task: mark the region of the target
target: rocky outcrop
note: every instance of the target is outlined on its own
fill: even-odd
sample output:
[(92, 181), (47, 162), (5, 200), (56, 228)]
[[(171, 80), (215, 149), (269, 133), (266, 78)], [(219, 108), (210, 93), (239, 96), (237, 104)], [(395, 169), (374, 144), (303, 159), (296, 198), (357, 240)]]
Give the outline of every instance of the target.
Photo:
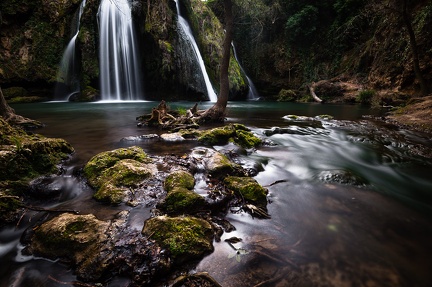
[(31, 95), (41, 95), (41, 90), (46, 92), (51, 88), (56, 79), (57, 68), (64, 48), (71, 35), (70, 24), (75, 11), (79, 5), (80, 0), (66, 1), (49, 1), (45, 0), (27, 1), (21, 1), (3, 0), (0, 5), (1, 16), (0, 43), (0, 84), (5, 87), (13, 85), (27, 87)]
[(18, 214), (18, 208), (22, 205), (21, 200), (24, 193), (28, 188), (30, 181), (35, 178), (42, 175), (57, 173), (60, 170), (58, 164), (69, 156), (74, 150), (71, 145), (62, 139), (48, 138), (35, 134), (30, 135), (21, 129), (12, 127), (0, 116), (0, 222), (0, 226), (14, 219)]
[(146, 179), (156, 174), (157, 170), (154, 164), (152, 164), (150, 159), (140, 147), (132, 147), (130, 148), (123, 148), (111, 151), (101, 153), (95, 156), (88, 162), (84, 168), (84, 172), (90, 185), (97, 190), (94, 195), (95, 199), (108, 202), (114, 204), (118, 204), (122, 202), (126, 202), (130, 198), (129, 193), (133, 194), (136, 187)]

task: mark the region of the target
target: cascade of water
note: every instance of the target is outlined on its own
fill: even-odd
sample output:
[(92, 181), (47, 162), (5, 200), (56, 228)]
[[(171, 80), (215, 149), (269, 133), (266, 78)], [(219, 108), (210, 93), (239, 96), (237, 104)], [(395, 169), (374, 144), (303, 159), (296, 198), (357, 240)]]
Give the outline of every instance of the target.
[(216, 102), (217, 100), (217, 96), (215, 93), (207, 72), (205, 66), (204, 62), (196, 42), (189, 24), (185, 18), (181, 15), (180, 10), (180, 5), (179, 0), (175, 0), (176, 4), (177, 11), (178, 17), (178, 22), (181, 28), (184, 32), (188, 38), (195, 52), (195, 55), (199, 63), (205, 82), (208, 95), (209, 98), (211, 102)]
[(241, 70), (245, 76), (248, 82), (249, 89), (248, 96), (248, 100), (259, 100), (259, 94), (251, 79), (249, 78), (244, 69), (240, 63), (238, 59), (236, 49), (234, 44), (232, 41), (233, 52), (236, 60), (239, 65)]
[(100, 83), (102, 100), (138, 100), (143, 99), (138, 53), (132, 19), (131, 8), (127, 0), (102, 0), (99, 9), (99, 26), (100, 36), (99, 40), (100, 48), (99, 54), (100, 68)]
[(87, 0), (83, 0), (80, 5), (79, 9), (75, 18), (76, 20), (74, 29), (75, 33), (69, 42), (63, 53), (59, 68), (57, 75), (57, 81), (58, 83), (56, 87), (55, 96), (56, 100), (67, 101), (71, 95), (78, 93), (80, 89), (78, 71), (79, 66), (76, 63), (75, 57), (76, 53), (75, 48), (76, 43), (76, 39), (79, 33), (80, 27), (80, 23), (81, 17)]

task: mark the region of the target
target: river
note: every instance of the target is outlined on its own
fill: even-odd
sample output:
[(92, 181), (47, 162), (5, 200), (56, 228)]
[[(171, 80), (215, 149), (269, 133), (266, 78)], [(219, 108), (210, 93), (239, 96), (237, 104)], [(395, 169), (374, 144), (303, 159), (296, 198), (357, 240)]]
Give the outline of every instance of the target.
[[(231, 210), (226, 217), (237, 229), (223, 235), (221, 242), (215, 242), (215, 251), (199, 262), (193, 271), (206, 271), (224, 286), (431, 286), (430, 260), (432, 256), (432, 160), (421, 156), (422, 152), (432, 149), (431, 135), (404, 130), (364, 116), (369, 115), (380, 116), (384, 111), (353, 105), (334, 105), (263, 102), (229, 102), (227, 121), (243, 123), (269, 143), (238, 159), (246, 165), (260, 165), (263, 169), (254, 178), (269, 189), (268, 219), (258, 219), (237, 210)], [(125, 206), (110, 207), (96, 202), (91, 198), (92, 191), (76, 178), (77, 171), (86, 161), (99, 152), (136, 144), (150, 154), (156, 155), (188, 153), (197, 142), (169, 143), (149, 141), (133, 142), (120, 141), (125, 137), (162, 132), (148, 127), (137, 127), (135, 117), (149, 112), (156, 102), (86, 103), (54, 103), (21, 104), (13, 106), (17, 113), (43, 122), (46, 126), (37, 132), (46, 136), (64, 138), (73, 145), (76, 151), (67, 167), (67, 173), (54, 181), (64, 190), (58, 202), (38, 203), (47, 207), (58, 206), (79, 210), (82, 214), (93, 213), (100, 219), (109, 219)], [(43, 219), (43, 212), (29, 212), (17, 226), (10, 226), (0, 231), (0, 286), (61, 286), (76, 279), (69, 267), (49, 260), (21, 255), (20, 238), (25, 229)], [(140, 214), (130, 220), (134, 228), (141, 229), (150, 207), (137, 207), (131, 214)], [(114, 277), (106, 286), (125, 286), (127, 279)], [(239, 254), (223, 240), (231, 237), (241, 238), (242, 242), (234, 244)], [(193, 103), (178, 102), (169, 104), (172, 109), (189, 108)], [(314, 118), (319, 115), (330, 115), (334, 118)], [(199, 108), (209, 107), (212, 103), (202, 103)], [(297, 115), (305, 117), (285, 117), (288, 115)]]

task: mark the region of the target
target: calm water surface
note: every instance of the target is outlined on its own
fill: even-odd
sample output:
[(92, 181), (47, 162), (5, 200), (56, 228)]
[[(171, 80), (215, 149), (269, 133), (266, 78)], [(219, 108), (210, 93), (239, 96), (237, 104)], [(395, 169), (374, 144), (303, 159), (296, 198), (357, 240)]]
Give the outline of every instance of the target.
[[(222, 239), (237, 236), (243, 240), (233, 246), (242, 252), (234, 257), (236, 251), (224, 241), (215, 243), (215, 251), (200, 262), (194, 271), (206, 271), (224, 286), (295, 286), (431, 286), (430, 259), (432, 255), (432, 161), (419, 155), (432, 147), (431, 136), (399, 129), (373, 121), (362, 119), (362, 115), (371, 114), (379, 115), (382, 111), (372, 111), (358, 106), (253, 102), (229, 103), (228, 122), (242, 122), (271, 144), (260, 148), (239, 159), (244, 165), (260, 165), (264, 169), (255, 178), (270, 191), (268, 209), (271, 219), (261, 220), (233, 209), (227, 217), (237, 230), (224, 234)], [(158, 130), (137, 127), (135, 118), (150, 111), (158, 103), (152, 102), (133, 103), (53, 103), (25, 104), (13, 106), (19, 114), (36, 119), (47, 125), (37, 132), (47, 136), (64, 138), (77, 149), (69, 168), (79, 167), (98, 152), (135, 144), (142, 146), (148, 153), (157, 155), (169, 153), (182, 154), (189, 152), (197, 143), (131, 142), (120, 141), (124, 137), (163, 132)], [(60, 264), (43, 259), (21, 256), (19, 238), (26, 227), (36, 222), (43, 214), (35, 212), (28, 214), (21, 225), (8, 227), (0, 232), (0, 286), (65, 286), (52, 280), (50, 275), (66, 283), (76, 280), (71, 270)], [(101, 219), (109, 219), (125, 206), (107, 207), (91, 200), (91, 190), (70, 174), (58, 179), (58, 184), (63, 185), (65, 192), (61, 201), (52, 204), (79, 210), (83, 213), (93, 213)], [(131, 211), (130, 225), (141, 230), (144, 221), (149, 215), (148, 208), (138, 207)], [(333, 120), (296, 119), (282, 118), (293, 114), (312, 117), (325, 114), (334, 116)], [(170, 103), (171, 108), (189, 108), (193, 103)], [(123, 280), (115, 279), (108, 286), (125, 286)], [(200, 105), (202, 109), (207, 108), (210, 103)], [(222, 150), (228, 147), (214, 147)]]

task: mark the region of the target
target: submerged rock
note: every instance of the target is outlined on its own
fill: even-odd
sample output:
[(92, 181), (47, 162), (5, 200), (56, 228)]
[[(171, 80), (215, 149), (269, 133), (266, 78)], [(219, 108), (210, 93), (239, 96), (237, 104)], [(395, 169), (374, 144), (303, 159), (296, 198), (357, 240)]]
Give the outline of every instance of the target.
[(168, 249), (176, 264), (180, 264), (185, 262), (202, 258), (205, 255), (213, 251), (214, 248), (212, 244), (213, 240), (213, 231), (211, 225), (206, 221), (202, 219), (193, 217), (175, 217), (159, 216), (146, 220), (142, 233), (150, 239), (154, 240), (163, 247)]

